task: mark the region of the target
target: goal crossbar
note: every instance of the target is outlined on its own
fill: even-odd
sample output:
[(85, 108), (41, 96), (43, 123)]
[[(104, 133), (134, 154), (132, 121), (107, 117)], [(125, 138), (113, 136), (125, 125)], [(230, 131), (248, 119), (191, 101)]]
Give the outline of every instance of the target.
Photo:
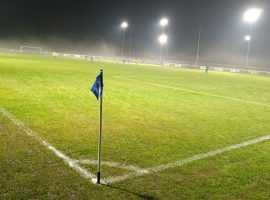
[(38, 53), (42, 54), (43, 48), (41, 47), (25, 46), (21, 46), (20, 49), (21, 53), (26, 52), (35, 53), (39, 52)]

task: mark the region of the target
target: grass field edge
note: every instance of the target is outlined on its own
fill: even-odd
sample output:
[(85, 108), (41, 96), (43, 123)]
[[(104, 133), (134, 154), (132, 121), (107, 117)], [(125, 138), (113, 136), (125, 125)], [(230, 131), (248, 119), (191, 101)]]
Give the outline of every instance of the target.
[(84, 178), (91, 181), (93, 183), (95, 183), (96, 178), (94, 174), (93, 174), (87, 170), (80, 166), (76, 160), (74, 160), (55, 148), (51, 144), (46, 141), (42, 139), (38, 136), (30, 129), (19, 120), (13, 115), (4, 108), (2, 107), (0, 107), (0, 112), (17, 126), (25, 132), (28, 136), (33, 138), (41, 144), (47, 149), (51, 151), (55, 156), (63, 160), (65, 164), (66, 164), (71, 168), (77, 172)]

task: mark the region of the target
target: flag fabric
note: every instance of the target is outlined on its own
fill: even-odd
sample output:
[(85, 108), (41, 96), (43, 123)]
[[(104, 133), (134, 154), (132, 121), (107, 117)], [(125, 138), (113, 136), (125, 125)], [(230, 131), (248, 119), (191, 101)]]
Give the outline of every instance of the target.
[(96, 78), (96, 80), (93, 85), (91, 89), (91, 90), (94, 94), (96, 96), (97, 100), (99, 100), (103, 93), (103, 72), (102, 69), (100, 73)]

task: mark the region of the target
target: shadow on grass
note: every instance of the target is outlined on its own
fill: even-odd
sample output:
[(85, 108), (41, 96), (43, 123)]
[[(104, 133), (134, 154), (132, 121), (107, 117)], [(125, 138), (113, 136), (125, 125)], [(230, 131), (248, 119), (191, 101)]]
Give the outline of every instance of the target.
[(105, 185), (105, 187), (107, 187), (111, 189), (113, 189), (120, 190), (120, 191), (129, 193), (141, 198), (147, 200), (158, 200), (157, 198), (144, 194), (142, 194), (132, 191), (122, 188), (110, 185)]

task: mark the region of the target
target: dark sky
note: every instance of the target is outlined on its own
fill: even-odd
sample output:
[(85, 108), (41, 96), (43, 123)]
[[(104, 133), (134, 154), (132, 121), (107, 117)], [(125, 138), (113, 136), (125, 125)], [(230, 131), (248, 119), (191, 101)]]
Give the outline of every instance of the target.
[(9, 40), (14, 42), (11, 44), (33, 44), (42, 43), (49, 48), (61, 51), (83, 51), (108, 54), (121, 55), (121, 33), (120, 24), (123, 19), (127, 20), (130, 26), (127, 30), (125, 51), (127, 55), (131, 29), (131, 51), (133, 56), (159, 57), (159, 45), (157, 41), (158, 36), (162, 31), (158, 23), (161, 16), (167, 16), (169, 20), (169, 25), (166, 29), (169, 38), (164, 57), (195, 61), (198, 33), (198, 29), (202, 25), (201, 60), (207, 62), (237, 63), (241, 65), (244, 61), (247, 45), (243, 38), (249, 32), (249, 25), (243, 21), (243, 12), (250, 7), (256, 7), (263, 8), (264, 12), (259, 21), (254, 24), (254, 36), (251, 45), (251, 64), (256, 65), (268, 65), (270, 49), (270, 42), (268, 38), (270, 34), (270, 16), (268, 11), (270, 7), (270, 0), (169, 0), (165, 1), (155, 0), (112, 1), (60, 0), (0, 0), (0, 39), (5, 46)]

